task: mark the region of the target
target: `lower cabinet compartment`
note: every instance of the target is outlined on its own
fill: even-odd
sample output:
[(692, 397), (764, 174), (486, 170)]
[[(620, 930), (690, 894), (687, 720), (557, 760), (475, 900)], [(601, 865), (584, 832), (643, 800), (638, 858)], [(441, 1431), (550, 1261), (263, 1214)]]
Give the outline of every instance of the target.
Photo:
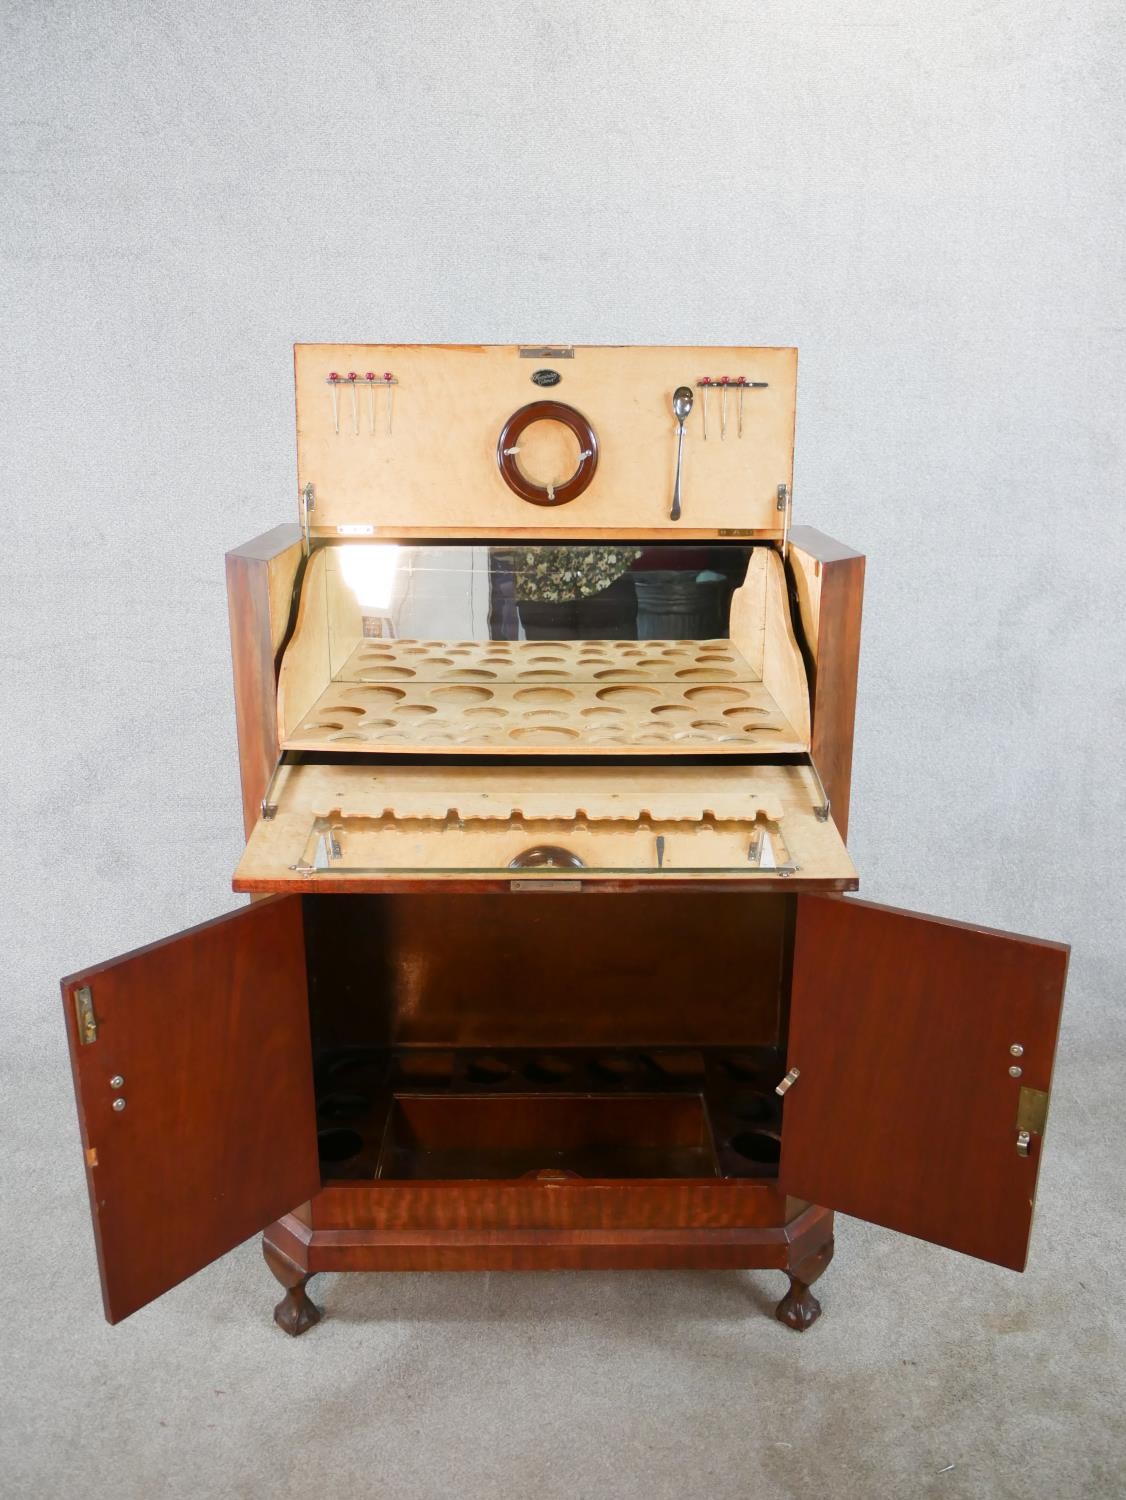
[(318, 1138), (323, 1178), (389, 1182), (583, 1178), (598, 1179), (774, 1179), (778, 1169), (782, 1102), (773, 1091), (784, 1069), (776, 1047), (749, 1049), (442, 1049), (350, 1050), (322, 1058), (317, 1071)]
[(477, 896), (310, 896), (304, 900), (321, 1187), (311, 1211), (317, 1231), (392, 1234), (601, 1233), (730, 1232), (787, 1222), (777, 1185), (783, 1101), (774, 1091), (784, 1074), (785, 982), (792, 899), (763, 892), (699, 897), (535, 894), (524, 902)]
[(702, 1098), (688, 1095), (527, 1095), (460, 1096), (394, 1095), (375, 1176), (383, 1180), (504, 1179), (533, 1175), (545, 1181), (567, 1177), (662, 1178), (715, 1176), (717, 1165)]

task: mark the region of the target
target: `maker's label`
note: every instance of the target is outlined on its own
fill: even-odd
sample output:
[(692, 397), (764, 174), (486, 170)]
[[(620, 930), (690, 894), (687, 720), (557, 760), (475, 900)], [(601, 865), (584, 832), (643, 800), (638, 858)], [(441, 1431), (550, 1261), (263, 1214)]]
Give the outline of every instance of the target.
[(582, 889), (582, 882), (577, 880), (555, 879), (536, 879), (515, 879), (510, 882), (510, 890), (514, 892), (533, 891), (572, 892), (579, 893)]

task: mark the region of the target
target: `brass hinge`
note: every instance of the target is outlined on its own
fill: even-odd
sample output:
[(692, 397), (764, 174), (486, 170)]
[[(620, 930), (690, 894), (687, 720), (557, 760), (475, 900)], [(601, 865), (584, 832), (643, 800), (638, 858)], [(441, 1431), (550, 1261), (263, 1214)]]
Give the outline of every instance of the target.
[(301, 514), (305, 555), (309, 555), (311, 547), (310, 532), (310, 513), (315, 507), (315, 488), (312, 482), (307, 482), (301, 491)]
[(92, 992), (89, 986), (80, 986), (75, 989), (73, 996), (77, 1022), (78, 1040), (80, 1045), (87, 1045), (97, 1041), (98, 1025), (92, 998)]
[(776, 506), (783, 516), (783, 532), (781, 546), (781, 552), (784, 561), (788, 556), (789, 544), (789, 531), (792, 508), (792, 489), (788, 483), (782, 482), (777, 487), (777, 495)]

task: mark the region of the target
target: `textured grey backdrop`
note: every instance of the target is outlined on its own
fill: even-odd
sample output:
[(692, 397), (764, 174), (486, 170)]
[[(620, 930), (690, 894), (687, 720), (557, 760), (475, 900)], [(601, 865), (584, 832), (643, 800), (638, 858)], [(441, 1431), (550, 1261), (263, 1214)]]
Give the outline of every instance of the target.
[[(521, 0), (126, 5), (7, 2), (0, 22), (3, 476), (4, 1047), (3, 1089), (4, 1470), (12, 1495), (282, 1494), (338, 1482), (340, 1493), (745, 1495), (1116, 1494), (1122, 1481), (1122, 1214), (1123, 602), (1122, 11), (1116, 1), (714, 0), (607, 5)], [(240, 826), (221, 553), (295, 512), (290, 344), (296, 340), (513, 341), (797, 343), (801, 351), (795, 514), (869, 553), (855, 778), (853, 848), (869, 897), (1072, 941), (1073, 975), (1032, 1268), (1023, 1279), (851, 1223), (824, 1286), (828, 1317), (802, 1343), (759, 1314), (777, 1276), (324, 1278), (335, 1318), (292, 1347), (268, 1323), (272, 1285), (249, 1245), (117, 1331), (102, 1326), (55, 983), (59, 974), (229, 908)]]

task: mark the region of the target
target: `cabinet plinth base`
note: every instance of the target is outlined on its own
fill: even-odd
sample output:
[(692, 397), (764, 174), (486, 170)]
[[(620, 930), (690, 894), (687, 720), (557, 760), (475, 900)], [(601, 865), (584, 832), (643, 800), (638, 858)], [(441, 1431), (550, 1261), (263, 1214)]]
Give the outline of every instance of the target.
[(820, 1305), (808, 1288), (828, 1266), (833, 1254), (833, 1213), (823, 1207), (800, 1204), (794, 1216), (782, 1222), (755, 1226), (583, 1229), (389, 1229), (313, 1226), (305, 1220), (319, 1216), (307, 1207), (276, 1222), (264, 1233), (263, 1252), (271, 1270), (288, 1291), (275, 1311), (275, 1319), (289, 1334), (300, 1334), (322, 1317), (304, 1290), (310, 1277), (322, 1271), (428, 1271), (605, 1269), (780, 1269), (790, 1276), (790, 1289), (777, 1308), (776, 1316), (792, 1328), (805, 1329), (820, 1315)]

